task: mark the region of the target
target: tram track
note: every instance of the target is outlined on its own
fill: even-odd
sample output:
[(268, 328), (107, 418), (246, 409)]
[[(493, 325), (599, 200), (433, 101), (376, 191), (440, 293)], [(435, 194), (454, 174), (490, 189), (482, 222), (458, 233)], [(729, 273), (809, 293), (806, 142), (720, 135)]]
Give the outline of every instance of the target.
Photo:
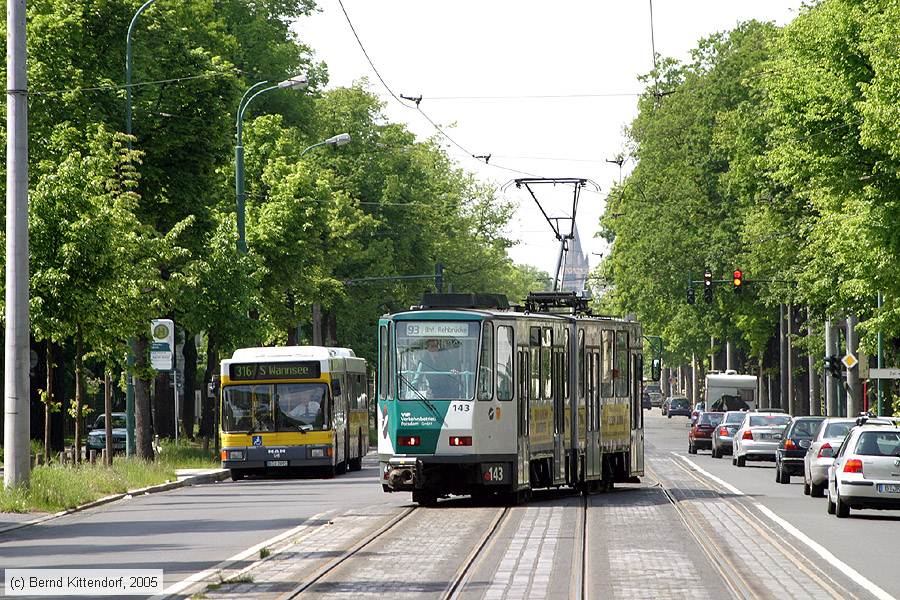
[(581, 517), (578, 522), (575, 539), (576, 546), (573, 550), (573, 576), (569, 594), (570, 600), (589, 600), (586, 569), (588, 562), (588, 551), (589, 547), (587, 527), (588, 523), (588, 509), (590, 505), (590, 494), (581, 494)]
[(495, 517), (472, 551), (466, 558), (451, 582), (450, 586), (442, 596), (442, 600), (458, 600), (464, 590), (466, 583), (474, 571), (478, 561), (483, 558), (485, 552), (496, 538), (496, 534), (511, 514), (512, 508), (507, 506), (503, 508)]

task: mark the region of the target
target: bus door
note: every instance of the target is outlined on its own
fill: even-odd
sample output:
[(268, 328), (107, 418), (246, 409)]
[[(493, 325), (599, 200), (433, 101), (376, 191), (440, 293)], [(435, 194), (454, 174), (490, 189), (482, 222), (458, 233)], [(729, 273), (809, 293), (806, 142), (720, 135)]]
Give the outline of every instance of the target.
[(631, 459), (630, 470), (632, 475), (643, 475), (644, 467), (644, 441), (642, 399), (642, 386), (643, 372), (642, 355), (637, 352), (631, 352), (630, 378), (631, 422), (631, 442), (630, 455)]
[(529, 437), (529, 417), (530, 411), (529, 407), (530, 357), (528, 347), (518, 350), (517, 395), (516, 399), (517, 405), (517, 486), (526, 486), (530, 484)]

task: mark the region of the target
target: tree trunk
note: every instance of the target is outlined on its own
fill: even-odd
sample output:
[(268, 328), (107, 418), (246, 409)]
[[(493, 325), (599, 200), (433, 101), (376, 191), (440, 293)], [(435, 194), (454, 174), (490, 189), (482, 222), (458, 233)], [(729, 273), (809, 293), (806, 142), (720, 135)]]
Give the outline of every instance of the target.
[(132, 351), (135, 358), (134, 390), (135, 418), (135, 450), (138, 457), (145, 460), (153, 460), (153, 430), (149, 392), (149, 381), (144, 378), (144, 374), (148, 367), (147, 358), (148, 340), (142, 334), (132, 342)]
[(46, 347), (46, 392), (44, 416), (44, 464), (49, 464), (51, 449), (51, 417), (53, 402), (53, 341), (48, 339)]
[(84, 353), (83, 338), (80, 326), (76, 329), (75, 381), (75, 429), (74, 438), (75, 460), (76, 464), (81, 462), (81, 443), (83, 432), (83, 418), (82, 414), (84, 379), (84, 372), (83, 357)]
[(333, 347), (337, 346), (337, 316), (334, 310), (330, 310), (325, 313), (324, 326), (325, 324), (325, 345)]
[(214, 395), (210, 396), (209, 389), (210, 384), (219, 367), (217, 341), (213, 335), (209, 335), (207, 344), (206, 363), (203, 379), (203, 387), (201, 391), (201, 412), (200, 435), (204, 437), (212, 438), (215, 433), (215, 412), (218, 398)]
[(197, 349), (194, 335), (185, 330), (185, 340), (183, 348), (184, 364), (184, 380), (183, 384), (184, 394), (182, 412), (182, 420), (184, 433), (187, 438), (193, 440), (196, 417), (195, 410), (196, 373), (197, 369)]
[(314, 303), (312, 306), (312, 345), (316, 346), (320, 346), (324, 345), (323, 316), (320, 303)]
[[(818, 416), (822, 414), (820, 397), (819, 382), (819, 377), (815, 367), (815, 353), (810, 349), (807, 362), (807, 370), (809, 385), (809, 415)], [(807, 337), (808, 341), (813, 339), (814, 334), (812, 322), (812, 313), (811, 309), (807, 308)]]
[(105, 444), (104, 461), (106, 466), (112, 466), (113, 441), (112, 436), (112, 402), (110, 384), (111, 386), (111, 378), (109, 369), (104, 366), (104, 402), (105, 424)]

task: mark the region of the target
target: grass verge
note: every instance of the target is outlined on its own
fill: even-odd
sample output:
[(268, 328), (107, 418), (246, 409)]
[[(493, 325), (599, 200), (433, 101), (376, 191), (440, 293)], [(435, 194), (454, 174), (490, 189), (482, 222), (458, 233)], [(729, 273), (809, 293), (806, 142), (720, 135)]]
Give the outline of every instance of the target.
[(158, 458), (160, 462), (175, 468), (218, 468), (222, 465), (211, 443), (209, 449), (205, 452), (201, 443), (181, 440), (177, 443), (170, 440), (162, 440)]
[(70, 467), (57, 465), (39, 466), (33, 469), (29, 485), (25, 487), (0, 490), (0, 512), (55, 512), (71, 508), (109, 495), (176, 480), (175, 468), (164, 462), (149, 463), (136, 459), (117, 458), (112, 467), (83, 465), (78, 467)]

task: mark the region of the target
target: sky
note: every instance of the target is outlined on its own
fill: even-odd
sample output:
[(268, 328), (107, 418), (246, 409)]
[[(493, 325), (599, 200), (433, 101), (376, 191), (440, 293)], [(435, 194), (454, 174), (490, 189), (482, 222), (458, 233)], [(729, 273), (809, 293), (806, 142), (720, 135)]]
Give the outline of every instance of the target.
[[(420, 106), (464, 151), (446, 139), (443, 145), (461, 167), (500, 188), (518, 176), (589, 178), (601, 192), (583, 192), (576, 217), (582, 243), (593, 268), (607, 250), (605, 241), (595, 237), (607, 190), (620, 178), (620, 167), (607, 162), (626, 150), (625, 129), (637, 114), (637, 96), (643, 88), (638, 78), (653, 68), (652, 42), (658, 55), (686, 60), (699, 39), (752, 19), (785, 24), (795, 17), (803, 0), (636, 0), (613, 2), (598, 0), (559, 0), (555, 2), (524, 0), (342, 0), (360, 40), (386, 83), (398, 95), (423, 96)], [(388, 119), (404, 123), (423, 140), (435, 134), (435, 128), (417, 111), (394, 100), (376, 76), (355, 39), (338, 0), (319, 0), (319, 12), (293, 25), (301, 41), (313, 48), (317, 60), (327, 63), (331, 87), (346, 86), (366, 76), (370, 90), (384, 100)], [(519, 206), (507, 232), (521, 242), (509, 251), (513, 260), (554, 273), (559, 245), (530, 195), (509, 185), (499, 196)], [(571, 187), (548, 187), (539, 197), (552, 217), (571, 214)], [(489, 164), (471, 157), (491, 154)], [(625, 176), (634, 165), (627, 161), (621, 171)], [(651, 41), (650, 1), (654, 27)]]

